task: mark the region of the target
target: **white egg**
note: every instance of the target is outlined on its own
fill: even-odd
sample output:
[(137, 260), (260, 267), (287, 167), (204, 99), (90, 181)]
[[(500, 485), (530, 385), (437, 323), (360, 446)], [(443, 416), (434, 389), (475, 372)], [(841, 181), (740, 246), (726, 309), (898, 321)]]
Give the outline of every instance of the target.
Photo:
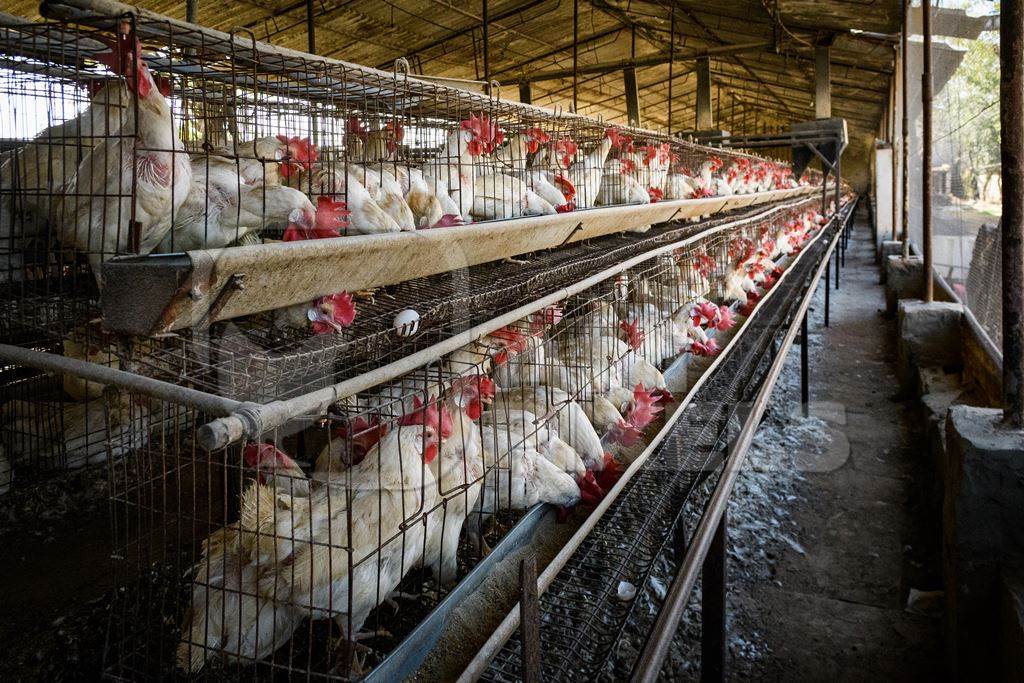
[(393, 326), (399, 336), (411, 336), (417, 332), (420, 318), (419, 314), (414, 309), (405, 309), (397, 313), (393, 321)]
[(635, 586), (629, 582), (625, 581), (620, 581), (617, 588), (617, 596), (620, 601), (627, 602), (632, 600), (635, 598), (637, 590)]

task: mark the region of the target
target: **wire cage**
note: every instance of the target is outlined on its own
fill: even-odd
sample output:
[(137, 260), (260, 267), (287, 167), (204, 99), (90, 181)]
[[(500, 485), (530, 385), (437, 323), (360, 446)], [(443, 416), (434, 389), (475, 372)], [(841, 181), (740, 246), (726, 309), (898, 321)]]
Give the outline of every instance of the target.
[[(218, 678), (269, 676), (343, 679), (363, 676), (382, 661), (518, 521), (534, 504), (595, 504), (652, 437), (660, 414), (674, 400), (662, 372), (683, 354), (714, 355), (713, 339), (732, 317), (721, 282), (735, 269), (774, 257), (776, 235), (811, 219), (805, 203), (654, 255), (554, 305), (545, 306), (407, 374), (338, 401), (324, 413), (299, 417), (254, 440), (207, 453), (197, 445), (197, 427), (209, 418), (192, 410), (133, 395), (126, 403), (149, 424), (124, 457), (109, 459), (117, 567), (123, 588), (114, 595), (105, 668), (109, 675), (136, 680), (187, 674)], [(121, 394), (106, 387), (102, 399), (109, 402)]]
[[(26, 309), (69, 297), (92, 318), (108, 259), (136, 255), (157, 255), (353, 235), (391, 235), (436, 227), (662, 200), (758, 191), (797, 185), (784, 166), (735, 153), (709, 150), (652, 132), (605, 125), (597, 120), (551, 112), (422, 81), (403, 71), (383, 72), (256, 43), (243, 34), (227, 35), (145, 12), (117, 14), (116, 4), (75, 1), (44, 3), (45, 14), (73, 18), (78, 24), (40, 23), (0, 16), (0, 89), (9, 99), (0, 127), (6, 148), (0, 179), (4, 279)], [(290, 293), (296, 303), (332, 293), (307, 282)], [(130, 310), (158, 293), (138, 291), (137, 270), (126, 306)], [(292, 311), (291, 322), (309, 329), (306, 306)], [(156, 269), (180, 263), (165, 256), (143, 261)], [(340, 328), (345, 313), (319, 323)], [(193, 283), (192, 298), (201, 298), (200, 284)]]

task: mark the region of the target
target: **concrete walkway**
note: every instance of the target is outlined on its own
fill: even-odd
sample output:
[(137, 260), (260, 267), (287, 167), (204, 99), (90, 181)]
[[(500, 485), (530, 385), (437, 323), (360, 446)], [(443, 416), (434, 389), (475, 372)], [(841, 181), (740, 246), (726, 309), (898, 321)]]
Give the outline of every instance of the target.
[[(827, 447), (793, 448), (799, 472), (755, 474), (768, 490), (776, 483), (796, 488), (772, 537), (767, 557), (743, 551), (753, 543), (741, 528), (734, 532), (730, 572), (730, 625), (733, 635), (728, 675), (733, 680), (851, 681), (874, 680), (941, 680), (941, 625), (934, 602), (922, 601), (914, 611), (907, 610), (908, 591), (938, 589), (938, 531), (924, 524), (929, 487), (924, 441), (912, 430), (910, 415), (896, 395), (894, 322), (883, 317), (884, 300), (867, 224), (859, 221), (851, 241), (839, 291), (832, 290), (831, 327), (822, 326), (823, 291), (820, 287), (811, 318), (811, 394), (815, 414), (827, 423), (815, 423), (832, 437)], [(798, 396), (799, 349), (795, 346), (774, 400), (776, 410), (793, 410)], [(809, 422), (790, 419), (796, 430)]]

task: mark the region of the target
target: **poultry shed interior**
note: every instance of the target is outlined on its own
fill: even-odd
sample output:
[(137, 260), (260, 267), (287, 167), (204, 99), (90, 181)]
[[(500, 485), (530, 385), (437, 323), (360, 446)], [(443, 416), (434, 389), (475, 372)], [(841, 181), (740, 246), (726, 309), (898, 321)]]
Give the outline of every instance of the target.
[[(951, 3), (743, 0), (730, 7), (662, 0), (484, 0), (471, 7), (440, 0), (214, 4), (157, 0), (15, 0), (0, 13), (0, 538), (11, 552), (0, 577), (0, 632), (11, 644), (0, 674), (12, 680), (692, 680), (826, 678), (857, 663), (841, 642), (867, 638), (865, 677), (919, 678), (947, 656), (950, 679), (972, 672), (1013, 672), (1013, 618), (1004, 618), (991, 658), (966, 634), (977, 585), (1015, 595), (1011, 579), (975, 578), (973, 546), (949, 531), (942, 547), (925, 518), (944, 503), (956, 530), (974, 521), (960, 488), (973, 446), (957, 405), (1005, 411), (999, 453), (1024, 451), (1014, 390), (1002, 372), (1022, 357), (1016, 294), (993, 297), (1003, 314), (998, 345), (963, 273), (934, 263), (931, 199), (910, 208), (912, 191), (956, 193), (950, 165), (932, 167), (931, 96), (956, 80), (963, 46), (932, 43), (932, 32), (969, 41), (998, 30), (1019, 55), (1022, 10), (1015, 1), (984, 17)], [(812, 536), (837, 523), (852, 534), (811, 548), (804, 574), (854, 575), (861, 543), (875, 543), (878, 522), (912, 531), (937, 565), (941, 546), (954, 563), (886, 583), (907, 604), (938, 597), (951, 631), (942, 644), (936, 623), (912, 623), (894, 643), (870, 629), (844, 635), (845, 613), (807, 618), (831, 635), (804, 648), (798, 608), (770, 610), (758, 590), (791, 578), (779, 563), (808, 555), (788, 521), (799, 515)], [(760, 465), (766, 442), (780, 432), (778, 455), (805, 460), (846, 443), (855, 470), (861, 447), (842, 425), (919, 421), (911, 404), (954, 376), (962, 389), (946, 412), (924, 421), (928, 448), (958, 449), (935, 474), (877, 473), (924, 498), (869, 521), (810, 512), (829, 502), (814, 465), (781, 476)], [(971, 268), (1012, 286), (1021, 241), (1004, 232), (1001, 260)], [(866, 456), (895, 467), (881, 441), (919, 438), (879, 426)], [(926, 116), (910, 147), (908, 70)], [(998, 191), (1019, 232), (1024, 203), (1005, 181)], [(880, 407), (872, 396), (899, 379), (901, 409)], [(870, 310), (877, 296), (876, 258), (886, 285), (885, 318)], [(999, 577), (1015, 566), (1009, 542), (1000, 546)], [(1014, 485), (981, 499), (1014, 501), (1024, 482)], [(841, 489), (874, 501), (871, 481)], [(882, 379), (848, 391), (867, 366)], [(812, 386), (811, 364), (829, 378)]]

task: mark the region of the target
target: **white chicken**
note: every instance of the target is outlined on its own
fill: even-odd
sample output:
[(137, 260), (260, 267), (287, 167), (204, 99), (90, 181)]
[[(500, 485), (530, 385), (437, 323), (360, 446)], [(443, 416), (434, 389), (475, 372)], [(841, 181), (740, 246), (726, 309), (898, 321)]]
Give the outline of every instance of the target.
[(302, 190), (314, 198), (343, 196), (349, 213), (348, 230), (349, 234), (362, 234), (366, 235), (402, 232), (402, 227), (374, 201), (369, 191), (353, 173), (316, 166), (308, 171), (299, 171), (290, 175), (286, 180), (288, 186)]
[(282, 228), (290, 223), (312, 230), (317, 217), (313, 205), (302, 191), (276, 184), (247, 184), (239, 174), (236, 162), (220, 156), (193, 157), (191, 164), (191, 180), (187, 197), (175, 215), (172, 229), (163, 239), (156, 251), (165, 253), (225, 247), (249, 233), (258, 233), (265, 229)]
[(568, 178), (575, 190), (575, 207), (580, 208), (592, 208), (598, 204), (598, 198), (603, 178), (606, 161), (613, 144), (611, 138), (606, 136), (587, 154), (573, 163), (566, 171)]
[[(55, 215), (61, 216), (60, 240), (86, 253), (97, 281), (102, 288), (101, 262), (117, 254), (124, 253), (147, 254), (154, 250), (171, 228), (173, 216), (185, 199), (189, 190), (192, 168), (173, 124), (170, 106), (157, 87), (142, 57), (139, 43), (130, 44), (126, 32), (118, 32), (119, 49), (110, 64), (117, 73), (129, 77), (128, 87), (137, 103), (137, 121), (124, 123), (117, 137), (104, 139), (85, 156), (63, 194), (56, 200)], [(98, 196), (104, 199), (92, 201), (88, 199)]]
[(579, 455), (588, 469), (599, 470), (603, 468), (605, 460), (605, 452), (601, 444), (600, 438), (579, 404), (575, 401), (570, 399), (567, 393), (558, 388), (541, 386), (522, 387), (500, 392), (495, 396), (494, 411), (527, 411), (539, 416), (542, 420), (553, 419), (559, 437), (571, 446)]
[(354, 639), (370, 611), (392, 592), (406, 572), (422, 562), (425, 525), (410, 519), (438, 505), (436, 484), (429, 465), (438, 455), (440, 415), (434, 405), (406, 416), (401, 427), (383, 438), (360, 462), (305, 496), (288, 495), (256, 482), (243, 495), (241, 521), (213, 534), (204, 545), (204, 557), (195, 568), (191, 607), (184, 622), (178, 653), (179, 666), (187, 671), (198, 672), (209, 658), (220, 653), (231, 659), (263, 659), (289, 640), (303, 618), (334, 618), (348, 639)]

